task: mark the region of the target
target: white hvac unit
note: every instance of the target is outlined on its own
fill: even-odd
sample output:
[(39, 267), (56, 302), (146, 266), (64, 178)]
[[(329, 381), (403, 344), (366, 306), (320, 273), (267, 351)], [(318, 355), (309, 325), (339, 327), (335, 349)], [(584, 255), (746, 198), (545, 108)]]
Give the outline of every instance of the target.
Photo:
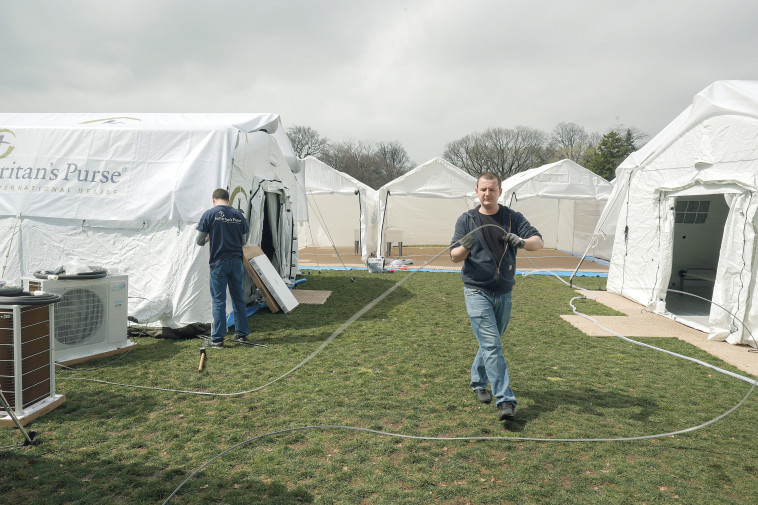
[(61, 364), (73, 364), (126, 351), (136, 344), (127, 337), (128, 295), (128, 276), (106, 276), (101, 278), (73, 279), (50, 279), (24, 278), (24, 286), (29, 292), (40, 291), (61, 295), (61, 300), (55, 306), (53, 336), (55, 362)]
[(50, 330), (54, 318), (52, 305), (46, 304), (40, 305), (0, 305), (0, 389), (7, 404), (8, 412), (0, 408), (0, 426), (13, 426), (18, 422), (24, 425), (62, 404), (65, 400), (65, 396), (55, 394), (55, 368), (52, 361), (52, 338)]

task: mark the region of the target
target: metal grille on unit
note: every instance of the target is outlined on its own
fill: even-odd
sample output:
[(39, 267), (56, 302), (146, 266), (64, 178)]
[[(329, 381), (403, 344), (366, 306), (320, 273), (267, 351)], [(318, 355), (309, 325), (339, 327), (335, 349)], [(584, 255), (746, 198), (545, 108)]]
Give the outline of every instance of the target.
[[(66, 398), (61, 395), (55, 395), (55, 379), (51, 348), (51, 336), (52, 306), (15, 306), (0, 306), (0, 389), (16, 415), (22, 423), (29, 421), (34, 414), (39, 415), (58, 406)], [(3, 417), (0, 411), (0, 425), (10, 425), (10, 417)]]

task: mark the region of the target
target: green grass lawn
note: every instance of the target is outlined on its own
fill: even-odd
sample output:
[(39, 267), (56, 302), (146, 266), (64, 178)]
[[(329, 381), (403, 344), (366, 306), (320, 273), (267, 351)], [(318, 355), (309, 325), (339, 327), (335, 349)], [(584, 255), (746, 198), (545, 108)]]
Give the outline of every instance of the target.
[[(231, 346), (223, 350), (209, 349), (206, 370), (198, 373), (199, 341), (140, 338), (138, 347), (124, 358), (93, 372), (59, 371), (57, 392), (67, 395), (65, 404), (30, 424), (41, 444), (27, 449), (0, 452), (0, 502), (26, 504), (161, 504), (189, 474), (220, 452), (253, 437), (306, 426), (349, 426), (424, 437), (618, 438), (665, 433), (704, 423), (734, 406), (748, 391), (750, 385), (698, 365), (615, 339), (585, 336), (558, 316), (571, 313), (568, 302), (576, 293), (552, 277), (518, 277), (512, 319), (503, 344), (519, 406), (515, 422), (498, 422), (495, 406), (478, 404), (468, 386), (469, 368), (477, 347), (465, 313), (459, 274), (419, 272), (350, 326), (304, 366), (266, 388), (243, 396), (200, 396), (122, 387), (65, 378), (82, 377), (157, 387), (228, 393), (254, 389), (286, 373), (317, 349), (346, 320), (409, 273), (352, 272), (355, 282), (341, 271), (309, 272), (302, 289), (332, 289), (327, 305), (301, 305), (289, 315), (262, 310), (250, 319), (253, 339), (269, 348)], [(416, 440), (334, 428), (301, 430), (260, 437), (218, 458), (182, 487), (170, 503), (293, 504), (483, 504), (487, 503), (636, 504), (755, 504), (758, 488), (755, 438), (758, 409), (752, 396), (739, 410), (706, 428), (678, 436), (623, 442), (535, 442), (515, 440)], [(643, 340), (739, 372), (735, 368), (675, 338)], [(580, 301), (578, 307), (589, 314), (613, 314), (611, 310), (590, 301)], [(0, 446), (23, 441), (15, 429), (0, 429)], [(596, 289), (602, 279), (577, 279), (577, 284)], [(109, 361), (82, 364), (88, 368)]]

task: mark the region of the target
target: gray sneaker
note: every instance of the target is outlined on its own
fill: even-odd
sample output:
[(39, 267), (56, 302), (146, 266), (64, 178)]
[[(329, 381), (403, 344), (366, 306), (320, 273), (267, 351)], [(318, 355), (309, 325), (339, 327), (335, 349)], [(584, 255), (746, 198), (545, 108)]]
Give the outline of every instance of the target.
[(212, 348), (224, 348), (224, 341), (215, 342), (211, 341), (210, 346)]
[(492, 398), (491, 394), (485, 389), (474, 389), (473, 391), (475, 394), (478, 401), (485, 404), (489, 404), (491, 402)]
[(512, 420), (514, 417), (515, 409), (515, 405), (511, 402), (507, 401), (498, 405), (498, 416), (500, 421), (508, 420)]

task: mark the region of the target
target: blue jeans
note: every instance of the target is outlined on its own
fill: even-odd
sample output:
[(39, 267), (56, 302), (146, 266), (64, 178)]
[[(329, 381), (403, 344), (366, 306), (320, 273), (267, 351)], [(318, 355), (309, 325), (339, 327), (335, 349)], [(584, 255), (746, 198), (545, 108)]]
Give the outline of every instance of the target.
[(210, 288), (212, 303), (213, 327), (211, 337), (211, 342), (223, 342), (227, 330), (226, 299), (227, 285), (232, 299), (236, 335), (246, 337), (249, 333), (249, 326), (246, 314), (246, 306), (244, 298), (244, 269), (241, 258), (221, 262), (218, 266), (210, 268)]
[(516, 405), (516, 398), (509, 384), (509, 378), (507, 366), (503, 355), (501, 338), (506, 328), (510, 318), (512, 306), (512, 293), (497, 295), (492, 295), (479, 290), (464, 287), (464, 292), (467, 310), (473, 331), (479, 344), (479, 348), (472, 364), (470, 385), (472, 389), (485, 389), (489, 380), (491, 387), (492, 394), (496, 399), (497, 405), (507, 401)]

